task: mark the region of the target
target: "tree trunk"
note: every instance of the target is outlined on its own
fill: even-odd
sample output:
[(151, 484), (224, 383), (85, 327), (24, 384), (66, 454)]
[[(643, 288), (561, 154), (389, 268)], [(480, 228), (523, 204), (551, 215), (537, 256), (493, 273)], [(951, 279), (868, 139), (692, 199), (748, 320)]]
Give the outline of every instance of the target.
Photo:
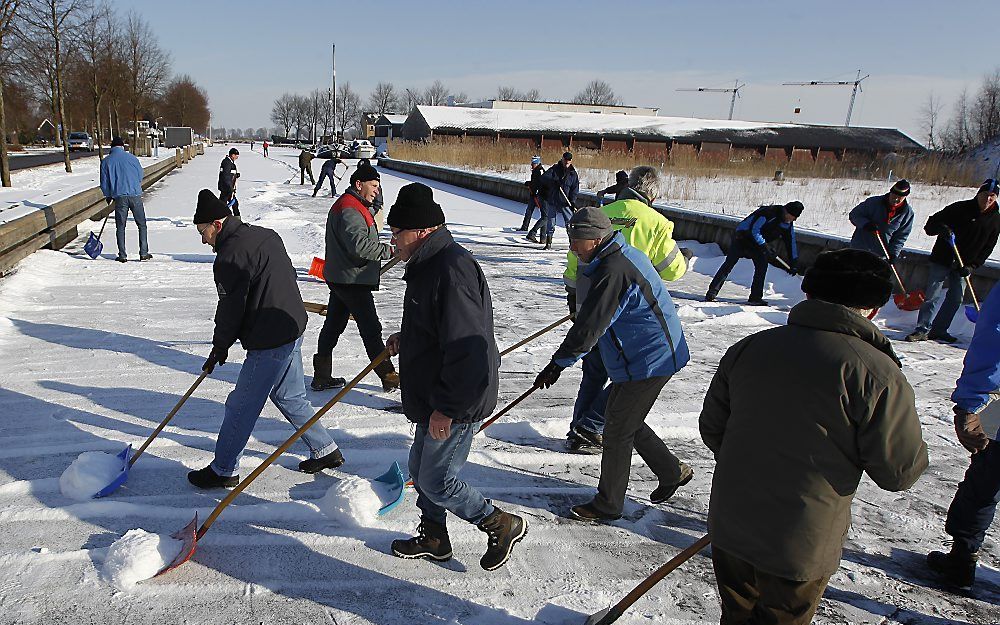
[(57, 112), (58, 124), (57, 133), (61, 134), (61, 138), (63, 145), (63, 150), (65, 169), (67, 173), (72, 173), (72, 168), (70, 157), (68, 142), (68, 130), (66, 126), (65, 111), (62, 87), (61, 38), (56, 12), (56, 7), (53, 2), (51, 5), (51, 16), (53, 28), (53, 38), (55, 46), (55, 69)]
[(3, 94), (3, 80), (0, 76), (0, 186), (7, 187), (12, 187), (10, 175), (9, 161), (6, 137), (6, 124)]

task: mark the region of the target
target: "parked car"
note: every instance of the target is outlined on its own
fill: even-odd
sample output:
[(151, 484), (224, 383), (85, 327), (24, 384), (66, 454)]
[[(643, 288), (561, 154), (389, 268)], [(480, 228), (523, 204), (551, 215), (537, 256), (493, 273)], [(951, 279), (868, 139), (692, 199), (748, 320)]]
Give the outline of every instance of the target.
[(374, 146), (368, 140), (355, 140), (351, 146), (351, 154), (352, 158), (363, 159), (369, 159), (374, 158), (376, 151)]
[(68, 137), (68, 146), (70, 151), (78, 150), (93, 151), (93, 141), (90, 135), (85, 132), (71, 132)]
[(315, 150), (316, 158), (321, 159), (328, 159), (336, 157), (342, 159), (351, 157), (350, 153), (342, 144), (336, 144), (334, 145), (320, 145)]

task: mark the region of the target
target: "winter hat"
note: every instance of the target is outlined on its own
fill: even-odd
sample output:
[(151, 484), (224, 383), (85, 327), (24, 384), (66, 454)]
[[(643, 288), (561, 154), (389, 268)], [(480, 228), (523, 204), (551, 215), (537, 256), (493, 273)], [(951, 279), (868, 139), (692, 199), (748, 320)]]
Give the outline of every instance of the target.
[(434, 201), (432, 189), (421, 183), (412, 183), (401, 188), (393, 205), (390, 209), (386, 221), (389, 226), (404, 230), (430, 228), (443, 225), (446, 220), (441, 206)]
[(542, 160), (541, 157), (536, 155), (532, 157), (531, 161), (531, 165), (537, 165), (541, 164)]
[(570, 239), (603, 239), (612, 233), (612, 223), (607, 214), (597, 207), (586, 207), (576, 212), (568, 224), (568, 235)]
[(573, 157), (572, 153), (568, 151), (565, 151), (562, 157), (564, 161), (572, 161)]
[(911, 190), (910, 184), (906, 179), (901, 179), (894, 184), (890, 190), (890, 192), (899, 196), (903, 197), (908, 196)]
[(234, 148), (231, 148), (228, 153), (230, 156), (233, 155), (239, 155), (239, 153), (238, 149)]
[(1000, 194), (1000, 181), (991, 178), (986, 180), (979, 189), (979, 193), (985, 191), (989, 194)]
[(350, 184), (353, 186), (355, 182), (359, 181), (364, 182), (375, 180), (380, 180), (380, 174), (370, 164), (360, 163), (358, 167), (352, 174), (350, 178)]
[(628, 184), (628, 179), (629, 173), (623, 170), (621, 170), (616, 173), (616, 183), (624, 184)]
[(888, 300), (892, 293), (893, 286), (889, 265), (885, 260), (867, 251), (852, 249), (843, 249), (824, 252), (817, 256), (815, 263), (806, 272), (801, 284), (802, 291), (814, 298), (858, 309), (873, 309), (882, 307)]
[(798, 201), (793, 201), (784, 205), (784, 209), (789, 213), (797, 217), (801, 216), (804, 209), (804, 207), (802, 203)]
[(196, 210), (193, 220), (194, 224), (205, 224), (228, 217), (233, 216), (227, 205), (223, 202), (211, 191), (207, 189), (204, 189), (199, 192)]
[(114, 137), (111, 142), (111, 147), (124, 147), (124, 141), (120, 136), (118, 137)]

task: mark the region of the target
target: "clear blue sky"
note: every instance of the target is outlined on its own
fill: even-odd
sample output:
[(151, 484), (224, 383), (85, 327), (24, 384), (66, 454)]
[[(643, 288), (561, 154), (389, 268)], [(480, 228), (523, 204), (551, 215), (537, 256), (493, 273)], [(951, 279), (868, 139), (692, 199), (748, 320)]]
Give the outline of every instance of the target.
[(593, 77), (608, 81), (628, 104), (660, 107), (662, 115), (726, 118), (729, 95), (675, 92), (678, 87), (727, 87), (737, 78), (748, 84), (735, 108), (737, 119), (843, 124), (851, 87), (787, 87), (781, 82), (853, 79), (857, 68), (871, 75), (858, 99), (851, 124), (898, 127), (922, 141), (917, 113), (931, 91), (944, 100), (946, 117), (957, 94), (965, 86), (973, 93), (985, 74), (1000, 66), (1000, 5), (995, 1), (876, 1), (612, 2), (491, 1), (453, 2), (323, 2), (310, 0), (219, 2), (118, 0), (115, 5), (122, 13), (133, 7), (151, 24), (164, 48), (172, 52), (174, 73), (188, 73), (208, 91), (215, 127), (271, 127), (268, 119), (273, 100), (285, 92), (304, 93), (330, 84), (330, 43), (337, 43), (337, 85), (347, 81), (364, 97), (379, 80), (419, 89), (436, 79), (477, 99), (492, 97), (500, 84), (539, 89), (544, 99), (568, 99)]

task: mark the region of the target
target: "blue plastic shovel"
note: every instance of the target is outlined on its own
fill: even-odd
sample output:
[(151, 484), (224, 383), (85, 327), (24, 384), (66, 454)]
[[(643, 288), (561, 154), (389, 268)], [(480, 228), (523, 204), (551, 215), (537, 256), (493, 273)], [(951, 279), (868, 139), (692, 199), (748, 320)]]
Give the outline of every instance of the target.
[(100, 239), (103, 234), (103, 231), (111, 214), (110, 211), (105, 218), (99, 233), (96, 236), (91, 230), (87, 241), (84, 246), (85, 253), (92, 259), (97, 259), (103, 250), (103, 244)]
[(389, 485), (388, 494), (392, 499), (378, 510), (378, 516), (383, 516), (387, 514), (399, 505), (404, 500), (405, 484), (405, 480), (398, 462), (395, 460), (389, 470), (375, 479), (375, 481)]

